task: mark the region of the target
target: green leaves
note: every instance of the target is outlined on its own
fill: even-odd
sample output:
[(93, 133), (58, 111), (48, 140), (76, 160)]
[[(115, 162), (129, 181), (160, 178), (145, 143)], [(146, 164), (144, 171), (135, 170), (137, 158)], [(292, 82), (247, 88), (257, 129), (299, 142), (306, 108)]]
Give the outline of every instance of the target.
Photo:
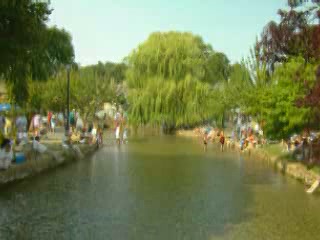
[(199, 79), (203, 79), (205, 72), (205, 65), (207, 60), (208, 54), (212, 53), (212, 50), (210, 46), (205, 44), (201, 38), (190, 33), (170, 32), (165, 33), (155, 33), (151, 34), (147, 41), (143, 43), (134, 51), (128, 56), (128, 63), (130, 68), (129, 73), (131, 80), (139, 78), (145, 78), (157, 76), (176, 80), (183, 79), (188, 73)]
[(205, 44), (201, 38), (190, 33), (171, 32), (155, 33), (150, 36), (147, 41), (143, 43), (127, 57), (129, 68), (127, 74), (127, 78), (129, 90), (128, 100), (130, 104), (130, 119), (132, 123), (141, 124), (166, 125), (172, 127), (178, 127), (200, 123), (209, 118), (214, 110), (211, 107), (211, 102), (214, 101), (212, 87), (216, 83), (227, 80), (228, 74), (229, 61), (225, 55), (221, 53), (215, 53), (209, 45)]
[(250, 106), (247, 110), (252, 114), (258, 117), (266, 122), (265, 131), (267, 136), (275, 138), (284, 138), (292, 133), (301, 131), (308, 123), (310, 116), (310, 109), (306, 108), (298, 108), (296, 105), (296, 100), (305, 94), (305, 85), (308, 84), (312, 85), (316, 79), (314, 75), (315, 65), (311, 64), (306, 64), (302, 58), (294, 58), (288, 62), (277, 67), (271, 79), (271, 83), (264, 87), (253, 90), (252, 97), (250, 98)]
[(74, 50), (72, 44), (72, 38), (70, 34), (66, 30), (62, 29), (61, 30), (56, 27), (46, 28), (41, 44), (34, 50), (32, 54), (30, 71), (34, 80), (46, 80), (50, 77), (57, 73), (62, 67), (73, 64), (74, 60)]
[(74, 59), (74, 52), (70, 34), (55, 27), (48, 28), (46, 23), (51, 12), (48, 2), (41, 1), (23, 0), (16, 1), (8, 0), (2, 0), (0, 3), (0, 50), (1, 54), (0, 63), (0, 75), (3, 75), (7, 83), (9, 92), (11, 99), (21, 105), (25, 105), (28, 97), (28, 78), (35, 80), (46, 80), (50, 77), (58, 72), (61, 66), (73, 63)]
[(143, 90), (137, 89), (131, 89), (129, 92), (128, 100), (131, 104), (130, 113), (130, 119), (133, 124), (146, 124), (148, 123), (159, 126), (165, 123), (174, 127), (180, 127), (185, 125), (199, 123), (208, 118), (210, 109), (209, 104), (212, 93), (208, 84), (202, 83), (188, 75), (185, 79), (178, 82), (172, 79), (154, 78), (148, 80)]
[[(70, 74), (70, 101), (71, 107), (79, 110), (84, 118), (93, 117), (96, 112), (102, 109), (104, 103), (114, 101), (116, 102), (123, 101), (123, 95), (125, 90), (123, 85), (115, 83), (115, 79), (106, 75), (102, 75), (97, 73), (95, 68), (91, 67), (88, 67), (77, 70), (72, 70)], [(28, 103), (30, 108), (39, 109), (49, 109), (55, 111), (64, 111), (66, 108), (67, 82), (67, 74), (66, 70), (61, 70), (53, 77), (46, 82), (31, 81), (29, 84), (29, 89), (30, 95)]]

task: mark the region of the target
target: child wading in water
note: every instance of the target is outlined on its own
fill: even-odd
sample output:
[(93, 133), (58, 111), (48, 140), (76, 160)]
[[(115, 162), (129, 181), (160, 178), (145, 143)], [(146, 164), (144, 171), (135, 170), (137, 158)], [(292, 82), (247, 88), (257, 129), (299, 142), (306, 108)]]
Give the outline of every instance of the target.
[(221, 130), (220, 137), (221, 150), (223, 153), (224, 149), (224, 145), (225, 141), (224, 132), (222, 131)]

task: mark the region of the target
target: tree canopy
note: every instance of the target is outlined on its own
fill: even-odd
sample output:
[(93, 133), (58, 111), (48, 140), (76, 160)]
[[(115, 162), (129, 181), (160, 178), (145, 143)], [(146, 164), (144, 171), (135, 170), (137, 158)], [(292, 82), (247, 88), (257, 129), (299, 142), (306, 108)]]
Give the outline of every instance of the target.
[[(109, 74), (102, 74), (99, 71), (99, 64), (90, 66), (82, 67), (76, 69), (72, 68), (70, 75), (70, 99), (71, 107), (79, 110), (84, 118), (91, 117), (98, 111), (102, 109), (104, 102), (115, 102), (118, 104), (125, 104), (125, 85), (119, 75), (125, 76), (124, 70), (121, 74), (118, 72), (113, 72), (113, 70), (124, 66), (124, 64), (109, 63), (103, 65), (103, 70)], [(67, 73), (66, 69), (61, 69), (56, 74), (50, 77), (48, 81), (29, 81), (29, 90), (30, 94), (28, 104), (29, 109), (34, 110), (45, 109), (49, 109), (53, 111), (61, 112), (65, 111), (66, 106), (67, 86)]]
[(125, 76), (127, 69), (127, 65), (124, 63), (117, 63), (109, 62), (103, 63), (99, 61), (98, 64), (87, 66), (81, 68), (81, 72), (95, 72), (99, 77), (103, 77), (107, 79), (113, 79), (117, 84), (121, 83), (125, 80)]
[(56, 27), (50, 27), (45, 30), (45, 34), (42, 42), (34, 52), (31, 61), (31, 74), (33, 80), (44, 80), (57, 73), (60, 68), (68, 65), (72, 65), (74, 61), (74, 50), (72, 44), (72, 38), (70, 34), (66, 30), (62, 29), (61, 30)]
[[(209, 106), (212, 102), (212, 84), (227, 78), (228, 72), (228, 61), (224, 54), (215, 53), (210, 45), (205, 43), (201, 37), (189, 33), (175, 32), (166, 32), (164, 33), (152, 33), (149, 38), (130, 54), (127, 59), (128, 65), (127, 79), (129, 90), (129, 97), (131, 120), (137, 123), (150, 123), (174, 127), (198, 123), (208, 119), (212, 108)], [(214, 70), (213, 66), (217, 66)]]
[(135, 81), (140, 81), (137, 79), (141, 79), (156, 76), (166, 79), (176, 79), (174, 80), (184, 79), (189, 73), (200, 80), (204, 79), (206, 71), (206, 65), (209, 58), (213, 53), (212, 47), (208, 44), (205, 44), (201, 37), (189, 33), (173, 32), (168, 32), (162, 33), (158, 32), (150, 35), (149, 38), (130, 54), (127, 59), (130, 70), (129, 73), (129, 79)]
[(256, 47), (261, 49), (260, 51), (261, 57), (268, 65), (271, 71), (274, 69), (274, 63), (284, 62), (292, 56), (296, 57), (301, 56), (308, 62), (314, 59), (319, 59), (320, 53), (320, 26), (318, 25), (311, 24), (310, 19), (310, 11), (308, 10), (299, 11), (293, 10), (287, 11), (279, 10), (279, 14), (282, 20), (278, 23), (272, 21), (267, 24), (262, 33), (261, 38)]
[(287, 0), (288, 5), (293, 8), (296, 7), (300, 6), (306, 3), (310, 2), (318, 4), (320, 4), (320, 0)]
[(0, 74), (6, 80), (12, 99), (20, 104), (24, 104), (27, 99), (28, 93), (28, 78), (45, 80), (51, 75), (57, 72), (57, 69), (62, 65), (72, 63), (74, 58), (74, 53), (70, 35), (64, 30), (60, 30), (56, 27), (48, 28), (46, 23), (52, 11), (49, 7), (49, 1), (18, 0), (20, 1), (4, 0), (0, 2), (0, 50), (1, 54), (0, 65)]
[(278, 67), (272, 77), (271, 84), (265, 88), (257, 91), (252, 95), (250, 107), (249, 109), (254, 110), (252, 114), (260, 114), (260, 119), (266, 121), (266, 126), (265, 130), (268, 136), (271, 136), (277, 138), (284, 138), (294, 132), (298, 132), (308, 125), (311, 115), (309, 108), (298, 108), (296, 104), (297, 99), (303, 97), (307, 93), (306, 91), (305, 84), (312, 85), (315, 83), (315, 65), (311, 64), (305, 64), (304, 59), (302, 58), (292, 58), (286, 63)]

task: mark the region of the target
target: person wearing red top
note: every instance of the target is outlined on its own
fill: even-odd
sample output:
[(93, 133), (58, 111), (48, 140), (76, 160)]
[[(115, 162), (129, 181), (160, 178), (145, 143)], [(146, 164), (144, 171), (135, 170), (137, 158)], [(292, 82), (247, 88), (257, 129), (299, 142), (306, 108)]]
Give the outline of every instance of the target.
[(50, 111), (48, 111), (47, 118), (47, 124), (48, 132), (51, 132), (52, 128), (51, 129), (51, 124), (52, 112)]
[(222, 131), (221, 130), (220, 137), (221, 150), (223, 153), (224, 149), (224, 145), (225, 141), (224, 132)]

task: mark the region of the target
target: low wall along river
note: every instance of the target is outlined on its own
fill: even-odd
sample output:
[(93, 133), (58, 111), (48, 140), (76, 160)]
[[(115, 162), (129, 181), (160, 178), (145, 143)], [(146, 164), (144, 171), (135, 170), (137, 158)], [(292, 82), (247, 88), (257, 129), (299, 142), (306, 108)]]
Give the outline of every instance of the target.
[(4, 185), (10, 183), (27, 178), (37, 175), (46, 171), (57, 167), (64, 164), (74, 161), (79, 160), (83, 157), (92, 154), (96, 150), (96, 146), (83, 145), (79, 145), (76, 149), (62, 149), (60, 146), (58, 151), (54, 151), (54, 154), (43, 153), (43, 154), (33, 151), (29, 152), (27, 157), (27, 161), (21, 164), (16, 164), (12, 165), (6, 170), (0, 171), (0, 185)]

